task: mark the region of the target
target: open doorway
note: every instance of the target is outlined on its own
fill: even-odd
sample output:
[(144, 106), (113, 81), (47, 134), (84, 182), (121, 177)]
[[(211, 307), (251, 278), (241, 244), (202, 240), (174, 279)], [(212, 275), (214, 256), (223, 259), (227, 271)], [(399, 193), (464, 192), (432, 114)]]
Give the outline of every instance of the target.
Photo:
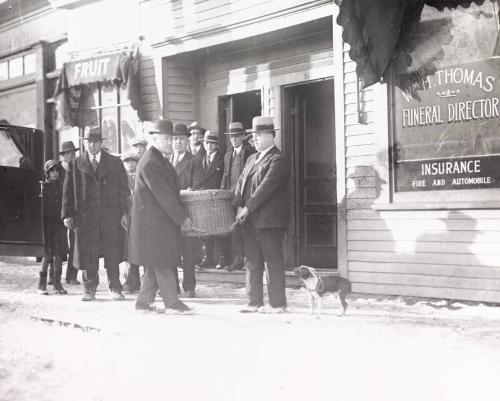
[[(251, 128), (253, 117), (261, 115), (262, 106), (261, 103), (261, 91), (257, 90), (233, 95), (219, 97), (218, 106), (219, 119), (218, 122), (218, 128), (221, 135), (227, 131), (230, 122), (241, 122), (245, 129)], [(229, 146), (228, 138), (226, 138), (226, 145)]]
[(336, 168), (336, 162), (334, 122), (334, 94), (333, 81), (331, 79), (285, 87), (283, 91), (283, 120), (285, 137), (283, 138), (286, 151), (290, 158), (291, 180), (291, 191), (293, 195), (291, 219), (289, 234), (292, 240), (287, 242), (286, 257), (288, 263), (295, 266), (303, 264), (323, 268), (337, 268), (337, 243)]

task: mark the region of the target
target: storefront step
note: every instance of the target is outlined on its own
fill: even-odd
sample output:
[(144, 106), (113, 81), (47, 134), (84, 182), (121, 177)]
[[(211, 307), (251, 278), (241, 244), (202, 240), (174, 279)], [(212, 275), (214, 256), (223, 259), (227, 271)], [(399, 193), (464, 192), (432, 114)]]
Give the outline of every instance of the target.
[[(230, 271), (211, 269), (196, 270), (196, 277), (198, 282), (213, 283), (228, 283), (245, 285), (245, 271), (241, 270), (229, 272)], [(297, 275), (296, 277), (291, 269), (286, 272), (286, 286), (288, 287), (297, 288), (303, 285)], [(339, 275), (338, 270), (330, 269), (315, 269), (321, 275)]]

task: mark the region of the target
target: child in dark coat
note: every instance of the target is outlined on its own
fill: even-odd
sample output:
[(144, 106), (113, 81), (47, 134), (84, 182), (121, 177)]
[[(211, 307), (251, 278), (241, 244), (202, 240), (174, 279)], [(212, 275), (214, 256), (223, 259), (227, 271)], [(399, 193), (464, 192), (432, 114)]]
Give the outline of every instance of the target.
[(61, 219), (62, 192), (63, 188), (60, 178), (61, 175), (59, 163), (54, 160), (48, 160), (44, 165), (45, 180), (42, 185), (43, 207), (44, 252), (39, 277), (38, 292), (44, 295), (48, 295), (47, 286), (47, 274), (48, 266), (52, 260), (54, 269), (54, 291), (60, 294), (68, 294), (61, 284), (62, 266), (62, 257), (68, 253), (67, 230)]

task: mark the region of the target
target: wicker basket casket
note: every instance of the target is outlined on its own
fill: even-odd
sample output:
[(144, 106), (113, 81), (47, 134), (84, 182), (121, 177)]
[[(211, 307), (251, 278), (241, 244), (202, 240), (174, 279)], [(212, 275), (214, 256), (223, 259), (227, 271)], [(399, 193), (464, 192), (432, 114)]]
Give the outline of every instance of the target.
[(232, 205), (233, 195), (232, 191), (212, 189), (214, 190), (204, 190), (196, 191), (182, 190), (180, 193), (180, 199), (188, 215), (191, 219), (194, 227), (201, 229), (202, 231), (183, 232), (182, 235), (192, 237), (204, 237), (229, 234), (232, 230), (235, 219), (235, 213)]

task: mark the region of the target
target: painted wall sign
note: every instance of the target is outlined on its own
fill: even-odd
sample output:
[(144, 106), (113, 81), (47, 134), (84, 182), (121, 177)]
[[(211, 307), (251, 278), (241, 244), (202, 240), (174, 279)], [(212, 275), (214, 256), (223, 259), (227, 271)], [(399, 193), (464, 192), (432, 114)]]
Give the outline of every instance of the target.
[(500, 99), (500, 60), (493, 58), (484, 61), (444, 68), (424, 77), (397, 75), (394, 87), (394, 128), (395, 182), (397, 191), (439, 190), (500, 187), (499, 174), (494, 171), (500, 169)]

